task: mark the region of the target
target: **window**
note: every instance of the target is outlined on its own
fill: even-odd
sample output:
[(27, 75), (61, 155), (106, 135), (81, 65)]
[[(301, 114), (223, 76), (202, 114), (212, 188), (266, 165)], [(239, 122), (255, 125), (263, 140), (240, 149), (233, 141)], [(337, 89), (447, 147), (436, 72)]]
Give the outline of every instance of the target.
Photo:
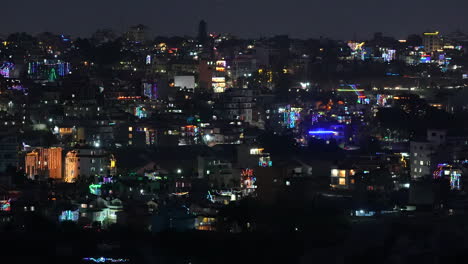
[(346, 170), (340, 170), (339, 172), (339, 176), (342, 177), (346, 177)]
[(339, 185), (346, 185), (346, 179), (344, 178), (339, 178)]
[(422, 160), (419, 162), (421, 166), (424, 165), (424, 161)]
[(129, 127), (128, 129), (129, 131), (133, 131), (133, 127)]
[(418, 153), (414, 153), (414, 157), (417, 157), (418, 155)]
[(331, 176), (333, 177), (337, 177), (338, 175), (338, 170), (336, 169), (332, 169), (331, 172)]

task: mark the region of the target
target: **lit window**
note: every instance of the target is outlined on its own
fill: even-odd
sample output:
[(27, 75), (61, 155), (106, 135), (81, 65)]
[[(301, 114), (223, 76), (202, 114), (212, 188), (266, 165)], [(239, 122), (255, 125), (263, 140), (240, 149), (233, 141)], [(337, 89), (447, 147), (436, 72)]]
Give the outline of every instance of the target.
[(344, 178), (339, 178), (339, 185), (346, 185), (346, 179)]
[(338, 170), (336, 169), (332, 169), (331, 172), (331, 176), (336, 177), (338, 176)]
[(342, 177), (346, 177), (346, 170), (340, 170), (339, 172), (339, 176)]
[(133, 131), (133, 127), (129, 127), (128, 129), (129, 131)]
[(419, 165), (424, 165), (424, 161), (421, 160), (419, 163), (421, 164)]
[(128, 138), (132, 139), (131, 138), (134, 136), (132, 134), (128, 134)]

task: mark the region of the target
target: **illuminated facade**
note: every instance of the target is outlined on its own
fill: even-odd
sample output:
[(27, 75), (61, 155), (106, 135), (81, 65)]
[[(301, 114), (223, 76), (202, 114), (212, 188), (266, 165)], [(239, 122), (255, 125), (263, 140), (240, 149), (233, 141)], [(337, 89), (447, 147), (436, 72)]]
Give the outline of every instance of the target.
[(302, 110), (302, 108), (292, 107), (289, 105), (285, 108), (280, 108), (279, 107), (278, 112), (283, 114), (283, 125), (287, 128), (292, 129), (296, 128), (298, 124), (300, 121), (300, 113)]
[(34, 179), (34, 176), (40, 176), (57, 180), (62, 179), (62, 148), (37, 148), (31, 152), (26, 154), (25, 159), (25, 171), (28, 178)]
[(331, 188), (336, 189), (352, 189), (355, 183), (354, 174), (355, 176), (355, 171), (351, 169), (339, 169), (335, 168), (331, 170), (331, 182), (330, 184)]
[(0, 75), (4, 77), (5, 78), (9, 78), (11, 77), (11, 73), (13, 70), (15, 66), (13, 63), (9, 62), (4, 62), (0, 64)]
[(70, 63), (59, 60), (46, 60), (33, 62), (28, 63), (28, 70), (27, 68), (28, 77), (32, 79), (36, 79), (54, 81), (58, 78), (71, 74), (71, 67)]
[(105, 151), (101, 149), (77, 149), (68, 152), (65, 158), (65, 175), (64, 182), (75, 182), (79, 176), (85, 177), (98, 176), (110, 176), (115, 175), (116, 171), (116, 161), (113, 155), (109, 154)]
[(462, 187), (461, 182), (462, 170), (451, 165), (446, 163), (441, 163), (443, 164), (438, 164), (437, 169), (434, 171), (433, 176), (434, 179), (444, 178), (448, 178), (450, 182), (450, 186), (452, 190), (461, 190)]
[(242, 169), (241, 172), (241, 188), (247, 191), (251, 190), (256, 188), (256, 178), (254, 174), (254, 170), (252, 169), (247, 169)]

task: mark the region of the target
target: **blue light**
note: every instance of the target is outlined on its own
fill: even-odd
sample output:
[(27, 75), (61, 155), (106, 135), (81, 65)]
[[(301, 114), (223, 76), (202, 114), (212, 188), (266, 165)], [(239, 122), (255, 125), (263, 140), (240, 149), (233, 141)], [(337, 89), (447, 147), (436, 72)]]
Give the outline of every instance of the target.
[(337, 132), (335, 131), (318, 130), (317, 130), (315, 131), (309, 131), (308, 133), (311, 135), (326, 134), (337, 134)]

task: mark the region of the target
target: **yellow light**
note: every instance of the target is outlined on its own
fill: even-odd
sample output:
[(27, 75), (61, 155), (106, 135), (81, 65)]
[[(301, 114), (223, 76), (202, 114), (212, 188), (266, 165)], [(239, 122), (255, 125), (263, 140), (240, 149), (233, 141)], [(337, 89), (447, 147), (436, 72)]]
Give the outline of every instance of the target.
[(339, 185), (346, 185), (346, 179), (344, 178), (339, 178)]
[(435, 36), (439, 35), (439, 31), (435, 31), (437, 32), (427, 32), (423, 34), (426, 36)]
[(115, 168), (116, 166), (116, 161), (115, 160), (111, 160), (110, 168), (111, 166), (111, 168)]

